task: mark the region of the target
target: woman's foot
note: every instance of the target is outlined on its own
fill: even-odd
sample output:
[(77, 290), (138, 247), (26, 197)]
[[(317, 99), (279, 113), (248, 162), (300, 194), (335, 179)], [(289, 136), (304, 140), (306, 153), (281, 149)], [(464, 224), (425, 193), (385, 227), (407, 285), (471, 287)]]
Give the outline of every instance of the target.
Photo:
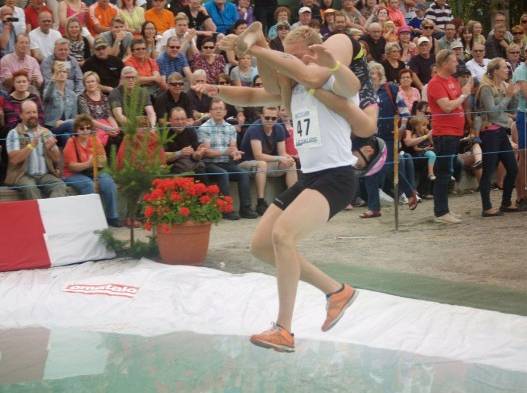
[(252, 46), (258, 43), (263, 44), (265, 41), (264, 47), (267, 46), (261, 22), (256, 21), (251, 24), (242, 34), (240, 34), (236, 42), (236, 51), (238, 55), (242, 55), (246, 53)]
[(379, 217), (381, 216), (381, 212), (379, 211), (371, 211), (369, 210), (359, 215), (359, 217), (365, 219)]
[(408, 198), (408, 205), (410, 210), (414, 210), (416, 209), (419, 202), (419, 200), (418, 196), (416, 192), (412, 192), (414, 193), (409, 197)]
[(429, 173), (428, 178), (430, 181), (434, 181), (436, 180), (436, 176), (434, 174), (430, 174)]
[(503, 214), (504, 213), (500, 210), (496, 208), (490, 208), (492, 209), (484, 210), (482, 213), (482, 217), (493, 217), (502, 216)]

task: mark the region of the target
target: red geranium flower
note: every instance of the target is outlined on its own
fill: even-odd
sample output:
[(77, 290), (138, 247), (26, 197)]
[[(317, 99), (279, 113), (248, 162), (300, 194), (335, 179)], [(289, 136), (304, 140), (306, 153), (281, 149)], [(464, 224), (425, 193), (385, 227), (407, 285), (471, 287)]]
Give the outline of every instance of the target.
[(190, 214), (190, 209), (186, 207), (181, 207), (179, 210), (179, 214), (185, 217), (188, 217)]

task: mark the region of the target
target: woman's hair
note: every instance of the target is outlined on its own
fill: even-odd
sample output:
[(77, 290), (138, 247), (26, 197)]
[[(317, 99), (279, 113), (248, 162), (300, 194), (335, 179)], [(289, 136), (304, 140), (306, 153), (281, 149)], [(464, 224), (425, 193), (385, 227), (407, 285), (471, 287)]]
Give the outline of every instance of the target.
[(386, 55), (390, 53), (392, 50), (397, 49), (400, 53), (401, 49), (401, 48), (398, 42), (388, 42), (390, 43), (386, 43), (385, 48), (385, 53)]
[[(118, 0), (117, 4), (120, 9), (124, 9), (124, 1), (122, 0)], [(133, 5), (134, 7), (137, 6), (137, 0), (133, 0)]]
[(386, 75), (384, 67), (379, 63), (374, 61), (372, 61), (368, 63), (368, 69), (370, 73), (374, 72), (378, 72), (380, 74), (381, 78), (381, 84), (385, 83), (386, 81)]
[(98, 74), (94, 71), (88, 71), (83, 74), (83, 84), (85, 84), (87, 78), (91, 76), (95, 77), (95, 78), (99, 84), (100, 82), (100, 78)]
[(78, 129), (82, 126), (87, 125), (93, 128), (94, 127), (93, 118), (89, 115), (85, 113), (83, 113), (76, 116), (73, 124), (73, 128), (74, 132), (78, 131)]
[(278, 16), (279, 13), (286, 12), (288, 15), (288, 19), (292, 18), (291, 17), (291, 12), (289, 8), (284, 6), (280, 6), (276, 8), (273, 15), (275, 21), (277, 20)]
[(308, 46), (316, 44), (321, 44), (322, 40), (319, 33), (315, 30), (307, 26), (300, 26), (290, 31), (284, 39), (284, 43), (290, 43), (300, 41), (304, 42)]
[(142, 44), (146, 45), (146, 43), (144, 39), (142, 38), (134, 38), (131, 43), (130, 48), (131, 49), (133, 50), (136, 45), (142, 45)]
[(410, 69), (406, 68), (399, 70), (398, 78), (399, 84), (403, 75), (408, 74), (409, 74), (412, 79), (414, 75), (414, 72)]
[[(70, 38), (69, 33), (69, 28), (72, 23), (76, 23), (80, 26), (82, 27), (78, 18), (77, 17), (73, 17), (69, 19), (68, 18), (65, 29), (65, 33), (64, 35), (68, 38)], [(79, 34), (82, 38), (82, 31), (79, 31)]]
[(485, 73), (481, 79), (479, 88), (477, 93), (477, 97), (479, 98), (481, 90), (485, 86), (491, 89), (493, 95), (498, 95), (499, 89), (494, 82), (494, 76), (495, 72), (499, 69), (500, 65), (506, 61), (502, 58), (497, 57), (493, 59), (488, 63), (487, 68)]
[(146, 21), (142, 24), (141, 29), (141, 34), (144, 38), (145, 34), (145, 29), (149, 24), (153, 26), (157, 35), (157, 28), (156, 28), (154, 23), (150, 21)]
[(16, 71), (12, 74), (12, 78), (13, 82), (17, 77), (23, 76), (27, 79), (29, 80), (29, 76), (27, 71), (23, 69), (20, 69)]
[(216, 41), (214, 37), (206, 37), (204, 38), (198, 42), (198, 49), (201, 51), (204, 44), (211, 42), (212, 43), (215, 45), (216, 45)]
[(428, 103), (425, 101), (415, 101), (412, 106), (411, 111), (411, 113), (412, 115), (416, 115), (418, 111), (423, 112), (426, 107), (428, 107)]

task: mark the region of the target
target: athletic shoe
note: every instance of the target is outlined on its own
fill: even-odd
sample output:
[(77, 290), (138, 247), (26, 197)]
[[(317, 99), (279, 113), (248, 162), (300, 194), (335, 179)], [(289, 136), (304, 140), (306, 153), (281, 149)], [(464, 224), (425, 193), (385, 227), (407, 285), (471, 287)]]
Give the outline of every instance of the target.
[(268, 207), (268, 205), (266, 201), (264, 200), (257, 202), (256, 211), (259, 216), (263, 216)]
[(294, 352), (295, 348), (294, 341), (294, 335), (274, 322), (272, 328), (261, 333), (250, 337), (250, 341), (255, 345), (265, 348), (271, 348), (279, 352)]
[(223, 213), (223, 219), (234, 221), (235, 220), (239, 220), (240, 218), (240, 217), (237, 213), (233, 212), (228, 212), (230, 213)]
[(240, 217), (248, 219), (253, 219), (258, 218), (258, 214), (251, 208), (242, 208), (239, 213)]
[(334, 293), (328, 298), (326, 307), (327, 313), (326, 319), (321, 328), (322, 331), (327, 331), (333, 327), (342, 317), (347, 308), (353, 303), (356, 298), (358, 294), (358, 290), (354, 289), (348, 284), (344, 284), (343, 289), (338, 292)]
[(435, 222), (439, 223), (450, 224), (458, 224), (462, 222), (459, 218), (457, 218), (453, 215), (449, 213), (447, 213), (443, 215), (435, 218)]

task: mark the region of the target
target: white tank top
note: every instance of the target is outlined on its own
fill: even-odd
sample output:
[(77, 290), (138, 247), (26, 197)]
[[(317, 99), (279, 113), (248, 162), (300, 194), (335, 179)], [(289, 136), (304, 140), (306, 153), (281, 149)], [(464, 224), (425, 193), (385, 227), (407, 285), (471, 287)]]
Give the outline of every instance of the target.
[[(351, 137), (351, 128), (348, 122), (342, 117), (329, 109), (308, 92), (304, 86), (298, 84), (293, 88), (291, 106), (295, 145), (298, 151), (303, 173), (308, 173), (345, 166), (355, 165), (357, 158), (352, 154)], [(331, 76), (322, 88), (331, 91), (335, 78)], [(351, 98), (358, 102), (358, 96)]]

